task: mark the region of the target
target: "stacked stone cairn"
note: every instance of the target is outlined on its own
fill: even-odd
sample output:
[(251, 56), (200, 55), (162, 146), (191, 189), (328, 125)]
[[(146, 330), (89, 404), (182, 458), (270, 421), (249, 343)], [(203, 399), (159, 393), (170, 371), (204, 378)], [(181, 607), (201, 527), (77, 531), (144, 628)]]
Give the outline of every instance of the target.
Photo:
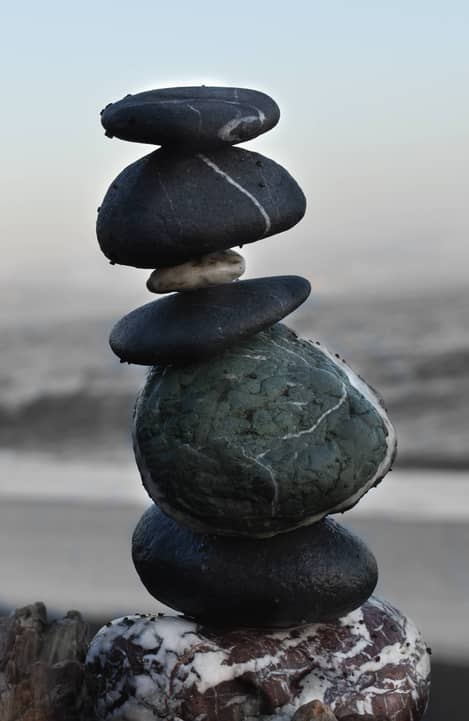
[(424, 715), (429, 689), (429, 651), (413, 623), (387, 602), (372, 596), (377, 580), (377, 563), (364, 543), (329, 516), (347, 510), (384, 477), (395, 458), (395, 433), (379, 397), (342, 359), (319, 344), (302, 339), (280, 321), (308, 298), (311, 285), (301, 276), (279, 276), (237, 281), (244, 271), (244, 259), (232, 249), (287, 230), (301, 220), (307, 204), (300, 187), (284, 168), (258, 153), (232, 147), (271, 129), (279, 120), (279, 108), (269, 96), (253, 90), (206, 86), (163, 89), (131, 95), (104, 108), (101, 120), (108, 136), (162, 146), (126, 168), (110, 186), (98, 214), (97, 231), (100, 247), (111, 262), (153, 270), (146, 286), (154, 293), (175, 292), (132, 311), (113, 327), (110, 345), (122, 361), (151, 366), (135, 408), (133, 423), (135, 456), (146, 489), (154, 502), (139, 521), (133, 536), (133, 562), (144, 585), (154, 597), (181, 615), (134, 615), (109, 622), (92, 641), (86, 660), (98, 718), (131, 721), (234, 721), (261, 719), (280, 721), (320, 718), (418, 721)]

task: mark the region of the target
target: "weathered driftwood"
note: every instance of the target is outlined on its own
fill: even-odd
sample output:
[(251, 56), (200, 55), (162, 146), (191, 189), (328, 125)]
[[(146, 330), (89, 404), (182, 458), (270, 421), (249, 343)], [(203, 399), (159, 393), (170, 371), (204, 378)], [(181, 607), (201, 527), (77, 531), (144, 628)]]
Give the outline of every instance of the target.
[(62, 619), (48, 623), (46, 608), (41, 602), (16, 611), (13, 615), (0, 618), (0, 721), (91, 721), (84, 683), (84, 660), (89, 639), (89, 631), (80, 614), (72, 610)]

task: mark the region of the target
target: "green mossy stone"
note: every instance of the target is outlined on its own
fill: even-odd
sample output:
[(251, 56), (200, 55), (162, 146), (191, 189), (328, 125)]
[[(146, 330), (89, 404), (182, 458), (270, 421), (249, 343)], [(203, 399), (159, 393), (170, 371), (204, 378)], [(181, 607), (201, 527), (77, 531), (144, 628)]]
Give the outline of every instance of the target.
[(352, 507), (367, 490), (378, 483), (389, 469), (394, 458), (396, 443), (394, 431), (379, 398), (346, 364), (323, 347), (301, 339), (282, 324), (278, 324), (211, 360), (179, 368), (171, 366), (152, 368), (137, 401), (134, 419), (134, 448), (143, 482), (150, 495), (168, 515), (197, 530), (233, 535), (268, 536), (314, 522), (326, 515)]

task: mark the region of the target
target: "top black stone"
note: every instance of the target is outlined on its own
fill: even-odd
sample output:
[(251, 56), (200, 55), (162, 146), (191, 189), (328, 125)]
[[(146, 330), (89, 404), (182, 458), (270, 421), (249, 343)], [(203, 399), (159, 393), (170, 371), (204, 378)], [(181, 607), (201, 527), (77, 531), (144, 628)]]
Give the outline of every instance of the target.
[(240, 88), (199, 86), (156, 89), (132, 95), (128, 95), (121, 100), (110, 104), (102, 111), (101, 121), (109, 137), (115, 136), (123, 140), (158, 145), (173, 145), (195, 147), (209, 147), (231, 145), (250, 140), (274, 127), (279, 120), (280, 112), (276, 103), (267, 95), (258, 91)]

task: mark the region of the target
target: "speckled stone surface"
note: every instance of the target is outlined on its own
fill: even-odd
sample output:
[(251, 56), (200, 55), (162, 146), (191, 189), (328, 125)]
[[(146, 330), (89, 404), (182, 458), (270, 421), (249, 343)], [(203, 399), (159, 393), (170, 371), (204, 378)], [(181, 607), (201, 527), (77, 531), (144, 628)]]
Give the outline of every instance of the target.
[(299, 186), (286, 170), (273, 161), (257, 153), (230, 147), (225, 149), (195, 153), (160, 149), (140, 159), (122, 171), (109, 188), (98, 213), (97, 234), (101, 249), (112, 262), (144, 268), (155, 268), (180, 264), (199, 255), (253, 242), (291, 228), (303, 217), (306, 207), (306, 200)]
[(278, 321), (295, 309), (310, 295), (310, 285), (307, 280), (298, 276), (275, 276), (225, 284), (193, 291), (189, 294), (178, 293), (149, 303), (134, 310), (117, 322), (110, 334), (110, 346), (121, 360), (133, 363), (147, 365), (172, 363), (182, 365), (215, 355)]
[(110, 104), (102, 111), (101, 121), (107, 135), (130, 141), (160, 145), (184, 144), (194, 147), (205, 147), (235, 144), (252, 139), (276, 125), (281, 114), (277, 105), (268, 95), (255, 90), (228, 87), (199, 86), (156, 89), (127, 96), (120, 100)]
[(334, 623), (308, 625), (281, 631), (262, 631), (258, 629), (218, 631), (181, 618), (134, 616), (114, 621), (100, 631), (91, 644), (87, 658), (89, 680), (98, 718), (116, 721), (175, 721), (194, 721), (198, 719), (205, 721), (289, 721), (299, 707), (315, 699), (328, 704), (339, 720), (367, 714), (385, 721), (421, 721), (428, 701), (430, 664), (425, 642), (413, 623), (385, 601), (372, 598), (359, 609)]
[(166, 293), (174, 291), (190, 291), (200, 288), (232, 282), (240, 277), (245, 272), (245, 262), (243, 257), (234, 250), (224, 250), (198, 257), (181, 265), (158, 269), (151, 274), (146, 284), (149, 291), (156, 293)]
[(132, 547), (133, 560), (141, 581), (153, 596), (173, 609), (213, 626), (232, 625), (266, 627), (285, 627), (334, 619), (343, 616), (363, 604), (375, 590), (378, 573), (375, 558), (362, 541), (349, 531), (330, 519), (284, 534), (265, 539), (253, 539), (199, 534), (175, 523), (153, 504), (143, 515), (134, 532)]
[(396, 442), (394, 430), (378, 397), (344, 362), (331, 354), (323, 347), (300, 339), (282, 324), (277, 324), (207, 362), (195, 363), (184, 368), (156, 367), (152, 369), (137, 401), (134, 419), (134, 450), (144, 484), (152, 498), (171, 516), (197, 530), (226, 534), (253, 535), (270, 535), (316, 521), (328, 513), (346, 510), (386, 474), (394, 458)]

